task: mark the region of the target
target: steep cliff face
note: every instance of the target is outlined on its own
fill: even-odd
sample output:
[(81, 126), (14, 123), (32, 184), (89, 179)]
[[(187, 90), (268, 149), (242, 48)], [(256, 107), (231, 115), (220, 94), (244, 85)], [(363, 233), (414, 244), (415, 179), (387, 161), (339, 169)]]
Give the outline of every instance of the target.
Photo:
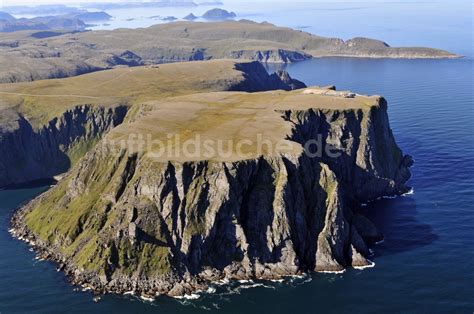
[(279, 90), (279, 89), (288, 91), (305, 88), (306, 86), (304, 83), (289, 76), (288, 72), (284, 71), (278, 71), (269, 75), (263, 65), (257, 61), (236, 64), (236, 69), (244, 73), (244, 80), (230, 87), (228, 91), (239, 91), (254, 92), (275, 90)]
[[(302, 150), (283, 153), (264, 154), (244, 160), (155, 160), (145, 153), (122, 149), (118, 152), (110, 144), (98, 145), (55, 187), (23, 208), (13, 220), (15, 235), (29, 239), (45, 257), (57, 260), (76, 283), (87, 284), (99, 291), (123, 292), (132, 290), (149, 295), (162, 294), (177, 296), (207, 287), (210, 282), (222, 279), (275, 279), (308, 271), (340, 271), (349, 266), (369, 266), (367, 243), (381, 238), (370, 222), (356, 212), (353, 205), (386, 195), (397, 195), (407, 190), (405, 183), (409, 177), (410, 157), (404, 156), (394, 141), (388, 122), (385, 99), (378, 98), (374, 105), (343, 109), (294, 108), (283, 110), (276, 105), (269, 113), (280, 120), (287, 140), (302, 147), (307, 140), (321, 138), (322, 143), (329, 144), (339, 153), (336, 157), (324, 154), (319, 157), (311, 156)], [(266, 94), (258, 97), (281, 97), (280, 94)], [(238, 101), (242, 102), (243, 94), (237, 94)]]
[(121, 106), (110, 108), (96, 107), (83, 105), (64, 112), (64, 114), (36, 130), (20, 113), (10, 111), (8, 115), (9, 127), (0, 128), (0, 187), (12, 184), (47, 178), (51, 178), (68, 170), (70, 166), (78, 160), (99, 141), (103, 134), (122, 122), (127, 112), (127, 107)]
[(397, 146), (391, 130), (388, 126), (387, 103), (382, 97), (379, 101), (379, 106), (368, 109), (334, 111), (326, 110), (292, 111), (283, 113), (286, 119), (295, 125), (291, 139), (303, 144), (319, 136), (323, 138), (324, 142), (332, 146), (335, 153), (340, 156), (336, 158), (325, 156), (322, 159), (330, 168), (336, 172), (341, 183), (345, 185), (347, 192), (354, 198), (362, 202), (375, 199), (383, 195), (396, 195), (408, 192), (404, 183), (411, 177), (408, 169), (412, 164), (411, 157), (403, 155), (402, 151)]
[(233, 59), (255, 60), (264, 63), (292, 63), (307, 60), (312, 58), (312, 56), (306, 53), (298, 51), (294, 51), (282, 49), (272, 49), (270, 50), (238, 50), (229, 52), (229, 57)]

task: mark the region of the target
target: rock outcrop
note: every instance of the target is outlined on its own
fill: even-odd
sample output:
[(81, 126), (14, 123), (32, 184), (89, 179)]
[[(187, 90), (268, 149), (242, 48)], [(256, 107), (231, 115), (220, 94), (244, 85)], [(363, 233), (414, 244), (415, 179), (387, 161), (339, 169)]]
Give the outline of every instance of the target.
[(291, 78), (286, 71), (278, 71), (270, 75), (269, 75), (263, 66), (258, 61), (247, 63), (240, 63), (236, 65), (236, 69), (244, 73), (245, 79), (239, 84), (233, 86), (228, 90), (233, 91), (242, 91), (253, 92), (275, 90), (279, 90), (279, 89), (288, 91), (297, 89), (301, 89), (307, 87), (304, 83), (298, 80)]
[(229, 52), (229, 57), (233, 59), (238, 59), (253, 60), (258, 61), (264, 63), (293, 63), (302, 61), (307, 60), (312, 58), (312, 56), (306, 53), (299, 51), (294, 51), (283, 49), (274, 49), (270, 50), (234, 50)]
[[(359, 267), (369, 265), (367, 244), (380, 236), (369, 222), (356, 211), (357, 204), (381, 197), (398, 195), (409, 190), (405, 184), (410, 176), (411, 158), (403, 154), (396, 144), (389, 126), (386, 101), (382, 98), (357, 95), (351, 98), (293, 91), (278, 91), (252, 94), (234, 92), (199, 94), (171, 98), (149, 105), (154, 108), (130, 124), (123, 124), (113, 130), (68, 173), (56, 186), (21, 209), (13, 219), (14, 235), (29, 240), (44, 257), (58, 261), (75, 283), (89, 286), (99, 292), (133, 292), (150, 296), (158, 294), (181, 296), (197, 290), (204, 290), (215, 280), (277, 279), (310, 271), (340, 271), (349, 266)], [(211, 156), (157, 155), (154, 145), (140, 150), (133, 141), (124, 146), (117, 145), (131, 133), (137, 138), (149, 133), (154, 141), (165, 138), (167, 134), (200, 134), (202, 141), (222, 139), (252, 140), (261, 135), (268, 145), (280, 143), (282, 147), (260, 151), (250, 144), (243, 158), (230, 143), (232, 154)], [(319, 140), (319, 147), (330, 147), (320, 154), (307, 149), (306, 143)]]

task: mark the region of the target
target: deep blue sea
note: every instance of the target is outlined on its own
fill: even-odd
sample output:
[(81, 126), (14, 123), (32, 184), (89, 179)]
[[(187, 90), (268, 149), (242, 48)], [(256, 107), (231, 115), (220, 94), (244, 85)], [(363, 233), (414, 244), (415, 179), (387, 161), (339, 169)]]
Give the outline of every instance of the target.
[[(11, 238), (8, 232), (10, 218), (15, 208), (47, 188), (41, 187), (0, 191), (0, 313), (34, 312), (47, 313), (71, 312), (76, 313), (123, 313), (127, 312), (146, 313), (218, 313), (416, 313), (474, 313), (474, 129), (472, 11), (472, 3), (464, 1), (442, 2), (387, 2), (388, 6), (398, 6), (393, 14), (377, 5), (352, 1), (339, 3), (340, 10), (332, 3), (322, 4), (321, 19), (302, 19), (302, 23), (309, 24), (311, 29), (327, 29), (329, 20), (335, 36), (357, 33), (361, 35), (391, 39), (400, 45), (411, 45), (418, 38), (420, 44), (442, 48), (465, 54), (467, 58), (456, 60), (379, 60), (336, 58), (317, 59), (286, 66), (290, 74), (310, 85), (335, 85), (340, 89), (349, 89), (359, 93), (384, 95), (388, 100), (391, 125), (399, 146), (406, 152), (414, 156), (415, 164), (410, 185), (414, 187), (414, 194), (368, 204), (367, 213), (385, 235), (385, 241), (375, 247), (375, 267), (361, 271), (350, 269), (342, 274), (317, 274), (287, 283), (260, 283), (219, 287), (214, 295), (204, 295), (198, 300), (179, 301), (167, 298), (159, 298), (152, 303), (129, 297), (106, 295), (96, 304), (91, 293), (81, 291), (70, 285), (64, 275), (56, 271), (54, 263), (37, 261), (26, 244)], [(336, 19), (340, 15), (347, 16), (349, 7), (359, 19), (352, 23)], [(268, 13), (264, 19), (276, 21), (283, 18), (277, 9), (275, 15)], [(377, 25), (385, 19), (389, 29), (376, 30), (372, 24)], [(289, 14), (287, 25), (294, 23), (295, 17)], [(418, 13), (419, 28), (414, 24)], [(308, 12), (315, 9), (309, 5)]]

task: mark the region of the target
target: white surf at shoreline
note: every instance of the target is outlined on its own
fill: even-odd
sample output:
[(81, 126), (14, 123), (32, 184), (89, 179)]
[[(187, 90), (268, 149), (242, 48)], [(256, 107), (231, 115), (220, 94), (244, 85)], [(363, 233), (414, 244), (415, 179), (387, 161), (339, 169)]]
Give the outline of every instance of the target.
[(369, 265), (361, 266), (353, 266), (353, 268), (359, 270), (363, 270), (368, 268), (372, 268), (375, 267), (375, 263), (373, 261), (369, 260), (366, 260), (370, 263)]

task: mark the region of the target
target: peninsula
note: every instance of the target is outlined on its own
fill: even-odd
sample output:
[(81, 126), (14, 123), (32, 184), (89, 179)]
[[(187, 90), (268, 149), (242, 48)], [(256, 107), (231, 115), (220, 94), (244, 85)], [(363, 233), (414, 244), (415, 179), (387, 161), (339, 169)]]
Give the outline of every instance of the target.
[[(73, 283), (88, 287), (97, 292), (132, 293), (147, 297), (165, 295), (177, 297), (205, 290), (218, 281), (281, 278), (313, 271), (340, 271), (348, 267), (364, 267), (370, 265), (368, 244), (383, 238), (370, 222), (358, 212), (358, 205), (383, 196), (395, 196), (406, 192), (412, 160), (399, 149), (391, 132), (385, 99), (379, 96), (366, 96), (317, 87), (307, 88), (284, 72), (268, 75), (260, 63), (238, 63), (228, 60), (215, 60), (118, 69), (64, 79), (0, 85), (3, 109), (2, 116), (17, 117), (1, 122), (0, 148), (3, 165), (0, 178), (23, 181), (37, 162), (49, 165), (38, 177), (63, 171), (61, 161), (67, 160), (73, 166), (55, 186), (20, 209), (12, 219), (12, 234), (30, 243), (41, 257), (56, 261), (61, 269), (71, 277)], [(159, 153), (157, 143), (168, 141), (170, 134), (186, 139), (199, 135), (198, 143), (224, 141), (228, 153), (223, 155), (186, 154), (176, 140)], [(318, 138), (336, 154), (310, 156), (305, 149), (305, 143)], [(260, 137), (268, 144), (262, 151), (253, 143)], [(143, 146), (140, 139), (148, 139), (152, 144)], [(237, 143), (247, 143), (241, 151)], [(47, 105), (52, 111), (42, 110)]]

